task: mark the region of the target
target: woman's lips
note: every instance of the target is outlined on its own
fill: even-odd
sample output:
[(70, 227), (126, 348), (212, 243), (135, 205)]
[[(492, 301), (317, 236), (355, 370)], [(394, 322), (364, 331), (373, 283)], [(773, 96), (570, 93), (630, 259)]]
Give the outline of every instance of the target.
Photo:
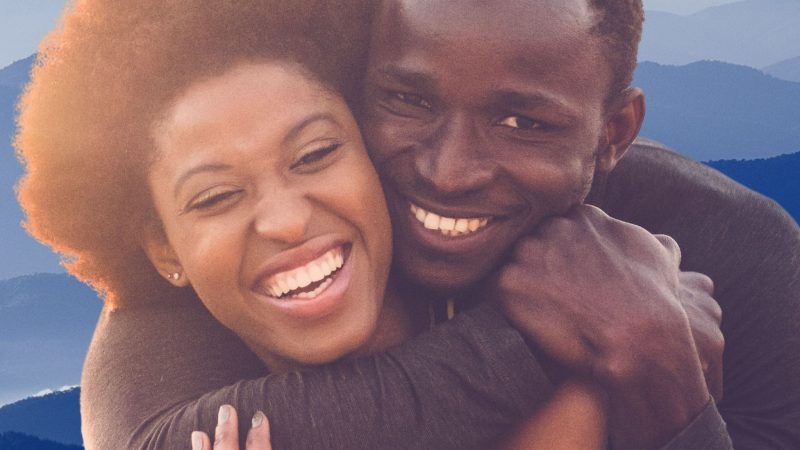
[(350, 247), (340, 246), (341, 262), (340, 268), (331, 273), (328, 277), (324, 278), (320, 284), (310, 291), (304, 291), (295, 295), (289, 295), (279, 298), (268, 293), (261, 292), (272, 305), (286, 314), (301, 319), (316, 319), (327, 315), (331, 313), (344, 303), (346, 293), (353, 275), (354, 255)]
[[(338, 246), (329, 250), (317, 258), (301, 266), (271, 275), (262, 285), (261, 291), (279, 299), (285, 296), (296, 298), (313, 298), (317, 294), (321, 292), (320, 288), (332, 281), (332, 277), (344, 264), (344, 246)], [(303, 289), (315, 284), (320, 284), (309, 291)]]

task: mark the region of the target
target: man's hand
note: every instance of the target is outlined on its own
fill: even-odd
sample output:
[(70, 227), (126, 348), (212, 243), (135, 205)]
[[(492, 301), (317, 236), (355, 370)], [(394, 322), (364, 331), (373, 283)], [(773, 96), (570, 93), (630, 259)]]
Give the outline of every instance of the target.
[(722, 359), (725, 341), (720, 328), (722, 313), (718, 303), (712, 297), (714, 286), (712, 280), (703, 274), (692, 272), (679, 272), (680, 287), (679, 298), (690, 323), (693, 340), (699, 356), (701, 365), (708, 390), (715, 402), (719, 403), (723, 395), (723, 380)]
[[(239, 450), (238, 416), (234, 408), (229, 405), (222, 405), (218, 413), (218, 422), (215, 432), (213, 447), (207, 434), (203, 432), (196, 431), (191, 434), (191, 450)], [(248, 431), (245, 450), (272, 450), (271, 446), (268, 421), (265, 415), (259, 411), (253, 416), (251, 429)]]
[(498, 272), (496, 293), (510, 320), (538, 346), (542, 352), (573, 373), (594, 379), (607, 389), (610, 397), (611, 437), (615, 448), (659, 448), (680, 431), (703, 409), (710, 397), (703, 375), (700, 358), (693, 341), (693, 332), (681, 299), (689, 296), (685, 291), (694, 289), (698, 298), (711, 297), (700, 277), (689, 278), (693, 285), (683, 285), (679, 269), (680, 253), (673, 240), (663, 237), (657, 238), (642, 228), (612, 218), (593, 206), (579, 205), (562, 217), (551, 218), (540, 225), (535, 234), (520, 241), (510, 263)]

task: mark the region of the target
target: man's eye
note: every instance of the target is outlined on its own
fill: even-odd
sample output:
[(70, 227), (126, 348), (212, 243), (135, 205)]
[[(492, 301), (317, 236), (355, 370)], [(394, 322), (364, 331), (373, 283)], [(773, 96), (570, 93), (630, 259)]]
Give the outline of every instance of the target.
[(342, 145), (339, 143), (335, 143), (309, 152), (303, 155), (290, 165), (290, 169), (294, 169), (303, 166), (313, 164), (320, 161), (337, 150)]
[(432, 104), (422, 97), (416, 94), (397, 92), (392, 95), (402, 102), (411, 106), (412, 106), (429, 110), (432, 108)]
[(504, 126), (506, 127), (524, 130), (531, 130), (541, 128), (542, 124), (532, 119), (527, 117), (514, 115), (515, 116), (508, 116), (499, 121), (498, 125)]
[(198, 211), (207, 210), (224, 204), (228, 201), (233, 199), (237, 195), (243, 191), (240, 189), (225, 188), (219, 189), (214, 188), (202, 193), (190, 201), (184, 211)]

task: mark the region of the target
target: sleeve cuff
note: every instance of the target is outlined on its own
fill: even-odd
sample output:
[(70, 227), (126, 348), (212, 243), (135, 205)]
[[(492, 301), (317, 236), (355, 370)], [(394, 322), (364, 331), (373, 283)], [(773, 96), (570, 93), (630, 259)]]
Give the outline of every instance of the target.
[(683, 430), (666, 445), (661, 450), (691, 450), (695, 449), (716, 450), (732, 450), (733, 448), (725, 423), (719, 413), (712, 398), (698, 416)]

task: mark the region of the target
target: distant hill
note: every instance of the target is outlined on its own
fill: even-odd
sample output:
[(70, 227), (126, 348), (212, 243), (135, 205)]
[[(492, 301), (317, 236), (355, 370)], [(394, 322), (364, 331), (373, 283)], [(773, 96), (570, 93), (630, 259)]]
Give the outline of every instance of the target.
[(800, 152), (767, 159), (749, 160), (727, 160), (706, 162), (711, 166), (743, 184), (777, 201), (800, 224)]
[(0, 450), (82, 450), (83, 446), (66, 445), (47, 440), (43, 440), (29, 435), (13, 432), (0, 433)]
[(13, 187), (22, 174), (22, 170), (15, 156), (11, 143), (15, 127), (15, 104), (24, 84), (28, 81), (29, 72), (35, 58), (32, 56), (16, 62), (0, 70), (0, 237), (0, 255), (24, 255), (24, 257), (10, 258), (0, 258), (0, 280), (31, 273), (42, 272), (58, 272), (63, 270), (58, 264), (58, 258), (46, 247), (41, 245), (28, 235), (20, 226), (23, 216), (16, 200)]
[[(83, 446), (80, 428), (79, 389), (75, 388), (67, 391), (53, 393), (39, 397), (33, 397), (0, 407), (0, 432), (12, 431), (29, 435), (63, 444)], [(61, 447), (42, 447), (43, 448), (54, 449)], [(17, 447), (20, 448), (31, 449), (31, 447)]]
[(731, 3), (738, 0), (644, 0), (644, 9), (649, 10), (664, 11), (684, 15), (695, 13), (707, 8), (727, 3)]
[(0, 405), (11, 402), (48, 388), (79, 384), (82, 365), (102, 304), (93, 290), (66, 274), (38, 274), (0, 281), (0, 362)]
[(796, 0), (746, 0), (714, 7), (686, 16), (647, 10), (642, 41), (639, 52), (639, 60), (678, 65), (701, 60), (712, 59), (759, 68), (800, 55), (800, 2)]
[(780, 79), (797, 82), (800, 82), (800, 55), (768, 66), (762, 69), (766, 73)]
[(636, 71), (634, 84), (643, 88), (647, 98), (647, 112), (642, 134), (665, 143), (697, 160), (743, 159), (765, 158), (800, 151), (800, 83), (779, 80), (753, 68), (719, 62), (702, 61), (682, 66), (670, 66), (647, 62), (640, 63)]

